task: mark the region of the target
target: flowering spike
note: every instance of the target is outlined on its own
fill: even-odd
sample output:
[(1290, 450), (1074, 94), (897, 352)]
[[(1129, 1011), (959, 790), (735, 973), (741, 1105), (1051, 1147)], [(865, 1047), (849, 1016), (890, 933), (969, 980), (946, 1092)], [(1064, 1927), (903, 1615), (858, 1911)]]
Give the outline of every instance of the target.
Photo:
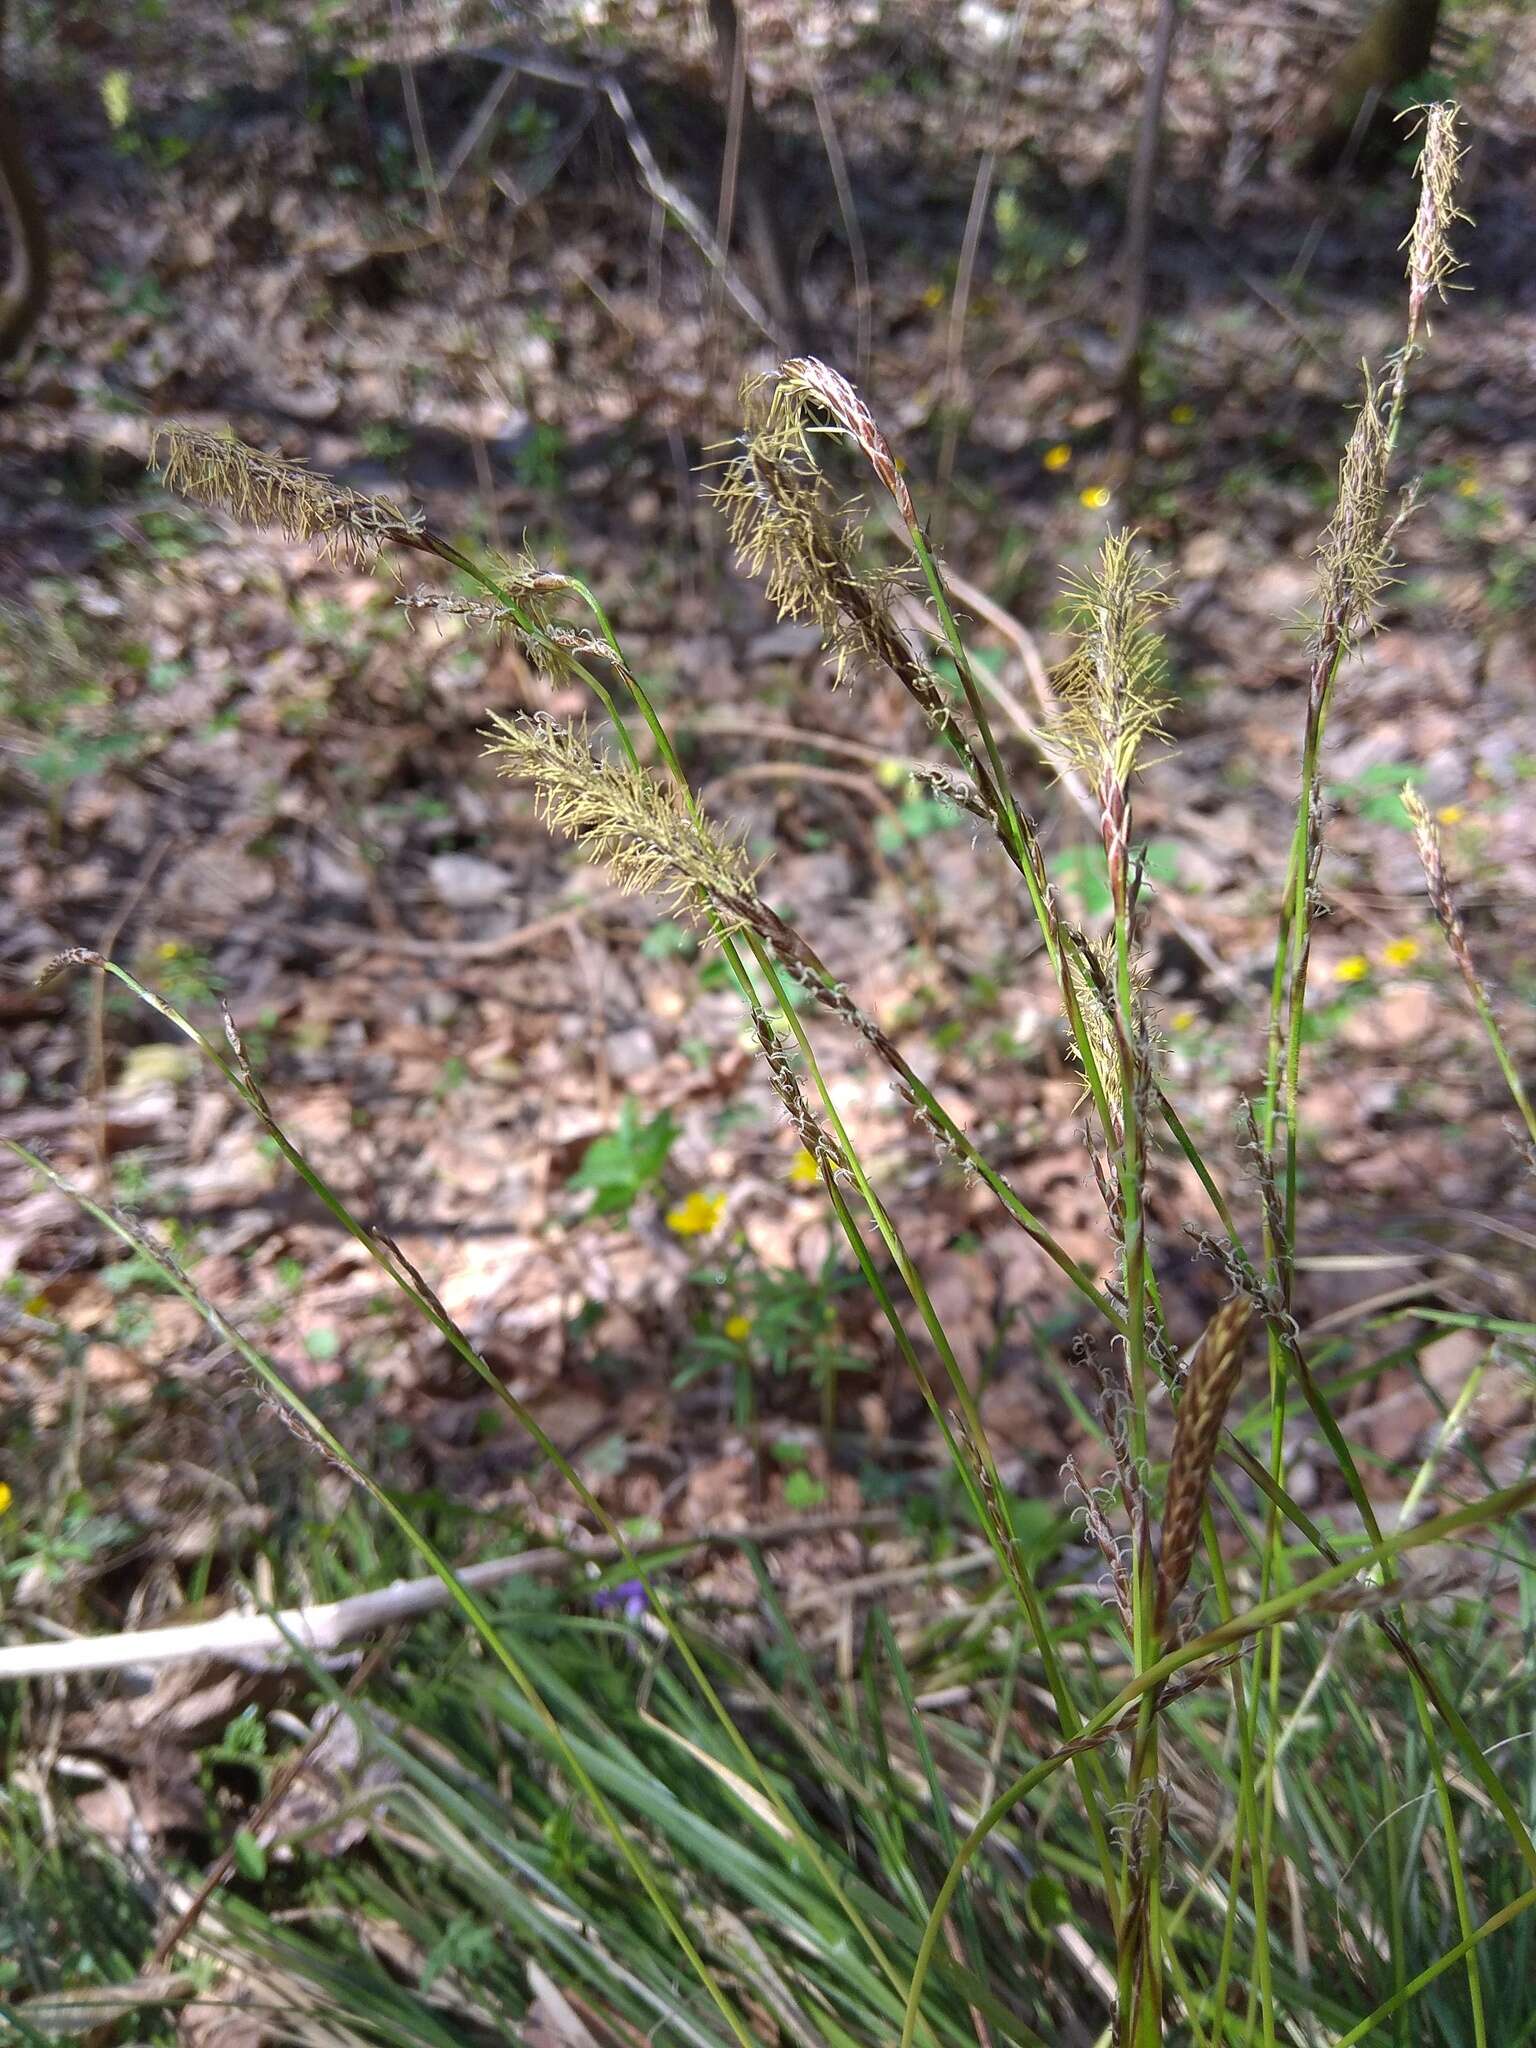
[(496, 729), (489, 747), (499, 771), (534, 783), (540, 812), (549, 827), (585, 844), (610, 867), (619, 886), (628, 893), (659, 891), (684, 908), (702, 891), (725, 922), (736, 927), (755, 912), (758, 895), (743, 850), (683, 803), (675, 792), (635, 764), (598, 755), (590, 744), (585, 727), (566, 726), (542, 715), (510, 721), (492, 714)]
[(780, 366), (778, 397), (801, 410), (807, 400), (821, 409), (860, 449), (893, 500), (904, 523), (911, 530), (919, 525), (915, 504), (890, 445), (864, 400), (845, 376), (813, 356), (789, 359)]
[(1166, 665), (1162, 640), (1153, 622), (1168, 600), (1160, 588), (1158, 574), (1136, 546), (1132, 530), (1106, 535), (1093, 569), (1067, 585), (1074, 649), (1056, 675), (1063, 710), (1051, 742), (1062, 760), (1085, 768), (1096, 783), (1127, 784), (1144, 739), (1158, 735), (1165, 701)]
[(368, 567), (386, 542), (412, 543), (423, 529), (422, 514), (408, 514), (386, 499), (356, 492), (295, 462), (267, 455), (230, 436), (172, 421), (155, 428), (149, 457), (169, 488), (246, 521), (279, 526), (291, 539), (317, 542), (331, 559), (342, 557)]
[(1319, 646), (1331, 647), (1339, 640), (1346, 646), (1371, 626), (1375, 605), (1390, 570), (1390, 554), (1384, 531), (1387, 469), (1391, 451), (1388, 420), (1380, 392), (1366, 367), (1364, 396), (1342, 458), (1336, 511), (1319, 544)]
[(1425, 308), (1432, 295), (1444, 299), (1449, 278), (1462, 266), (1453, 253), (1449, 236), (1455, 223), (1469, 218), (1454, 204), (1459, 170), (1464, 151), (1456, 132), (1456, 107), (1450, 102), (1434, 102), (1413, 111), (1424, 116), (1424, 134), (1417, 166), (1420, 194), (1414, 222), (1402, 246), (1408, 250), (1406, 272), (1410, 287), (1410, 337), (1416, 334)]

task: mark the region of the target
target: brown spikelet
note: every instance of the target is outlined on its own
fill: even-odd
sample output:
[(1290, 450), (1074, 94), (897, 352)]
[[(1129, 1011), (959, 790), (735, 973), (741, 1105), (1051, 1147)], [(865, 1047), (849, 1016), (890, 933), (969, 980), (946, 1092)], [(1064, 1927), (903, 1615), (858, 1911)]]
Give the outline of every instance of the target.
[(280, 527), (291, 539), (316, 542), (331, 559), (345, 558), (367, 567), (386, 543), (414, 543), (423, 529), (422, 515), (406, 513), (387, 499), (356, 492), (291, 461), (270, 456), (231, 437), (174, 421), (155, 428), (149, 457), (169, 488), (249, 522)]
[(493, 714), (494, 733), (487, 736), (499, 772), (533, 782), (541, 815), (552, 829), (584, 843), (626, 892), (659, 892), (680, 908), (695, 907), (701, 893), (728, 927), (751, 921), (758, 898), (754, 878), (742, 848), (685, 805), (677, 791), (634, 763), (596, 753), (583, 726), (567, 726), (543, 716), (508, 720)]
[(1467, 937), (1448, 880), (1439, 828), (1417, 790), (1408, 784), (1400, 797), (1411, 822), (1415, 844), (1432, 906), (1458, 970), (1475, 1003), (1481, 1007), (1487, 1003), (1487, 993), (1473, 961)]
[(802, 407), (806, 401), (823, 411), (861, 451), (892, 498), (903, 521), (909, 529), (918, 527), (916, 508), (893, 451), (867, 405), (850, 381), (842, 374), (813, 356), (789, 359), (780, 365), (779, 392), (790, 405)]
[(1208, 1324), (1189, 1370), (1177, 1418), (1165, 1504), (1156, 1593), (1156, 1626), (1165, 1630), (1172, 1607), (1188, 1578), (1224, 1415), (1237, 1384), (1252, 1306), (1247, 1297), (1237, 1296), (1222, 1304)]
[(811, 1108), (787, 1049), (765, 1012), (754, 1002), (751, 1012), (755, 1039), (767, 1067), (772, 1086), (805, 1150), (823, 1173), (847, 1173), (847, 1159)]

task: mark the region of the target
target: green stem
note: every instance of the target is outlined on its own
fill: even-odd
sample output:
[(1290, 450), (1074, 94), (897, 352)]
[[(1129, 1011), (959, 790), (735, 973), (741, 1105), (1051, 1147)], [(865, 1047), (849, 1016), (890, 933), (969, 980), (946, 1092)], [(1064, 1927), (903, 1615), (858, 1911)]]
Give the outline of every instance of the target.
[(218, 1338), (236, 1352), (262, 1384), (301, 1422), (305, 1430), (371, 1497), (440, 1582), (494, 1659), (503, 1667), (541, 1723), (572, 1780), (597, 1815), (742, 2048), (759, 2046), (692, 1940), (651, 1867), (607, 1803), (569, 1741), (559, 1721), (481, 1603), (381, 1485), (358, 1462), (268, 1360), (149, 1241), (56, 1173), (48, 1164), (15, 1141), (0, 1138), (0, 1143), (156, 1268), (165, 1283), (198, 1311)]
[[(1185, 1668), (1266, 1631), (1348, 1583), (1414, 1549), (1441, 1542), (1466, 1530), (1519, 1512), (1536, 1499), (1536, 1478), (1530, 1478), (1363, 1548), (1299, 1586), (1268, 1599), (1165, 1655), (1139, 1674), (1083, 1725), (1078, 1741), (1093, 1741), (1104, 1735), (1148, 1692), (1156, 1690)], [(953, 1895), (966, 1868), (990, 1835), (1020, 1801), (1038, 1789), (1073, 1756), (1070, 1746), (1045, 1758), (1001, 1793), (973, 1827), (942, 1883), (924, 1931), (911, 1982), (901, 2048), (911, 2048), (923, 1986)]]
[(1391, 2017), (1465, 1956), (1471, 1956), (1480, 1944), (1536, 1904), (1536, 1887), (1521, 1894), (1494, 1913), (1472, 1933), (1405, 1984), (1376, 2009), (1338, 2038), (1332, 2048), (1352, 2048), (1383, 2022)]
[(900, 1989), (901, 1975), (861, 1913), (844, 1892), (810, 1836), (728, 1712), (643, 1558), (636, 1553), (626, 1534), (524, 1404), (492, 1370), (431, 1293), (402, 1271), (374, 1233), (364, 1227), (276, 1123), (265, 1100), (190, 1021), (142, 984), (116, 962), (103, 961), (102, 966), (190, 1039), (258, 1118), (288, 1163), (347, 1233), (365, 1249), (390, 1280), (484, 1382), (615, 1545), (627, 1568), (641, 1581), (654, 1612), (751, 1779), (759, 1787), (895, 1989)]
[[(1006, 1497), (990, 1455), (981, 1416), (926, 1288), (888, 1212), (875, 1193), (829, 1089), (804, 1026), (784, 986), (778, 964), (759, 935), (748, 929), (742, 935), (794, 1038), (831, 1129), (845, 1157), (862, 1198), (939, 1355), (969, 1433), (999, 1502)], [(987, 1534), (1005, 1578), (1021, 1596), (1063, 1730), (1070, 1738), (1082, 1724), (1043, 1607), (1028, 1571), (1007, 1554), (983, 1500), (973, 1485), (967, 1461), (956, 1445), (888, 1293), (882, 1287), (876, 1295), (950, 1447), (983, 1531)], [(600, 607), (592, 600), (594, 616), (615, 657), (621, 676), (686, 802), (697, 814), (697, 803), (673, 744), (648, 695), (625, 658)], [(1080, 1777), (1089, 1824), (1106, 1878), (1106, 1896), (1113, 1900), (1112, 1861), (1101, 1806), (1107, 1792), (1097, 1758)], [(868, 1279), (871, 1271), (862, 1237), (844, 1202), (834, 1200), (840, 1223)], [(734, 939), (715, 923), (717, 938), (740, 988), (750, 995), (750, 985)], [(823, 1174), (830, 1193), (840, 1195), (830, 1174)]]

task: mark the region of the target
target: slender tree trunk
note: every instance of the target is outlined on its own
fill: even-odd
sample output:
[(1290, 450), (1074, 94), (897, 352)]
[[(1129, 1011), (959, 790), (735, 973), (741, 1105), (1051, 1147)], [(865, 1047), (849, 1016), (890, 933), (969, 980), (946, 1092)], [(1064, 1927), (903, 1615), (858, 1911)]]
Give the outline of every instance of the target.
[(1181, 0), (1160, 0), (1152, 51), (1146, 75), (1120, 267), (1122, 293), (1121, 352), (1117, 378), (1117, 411), (1113, 439), (1117, 463), (1128, 469), (1139, 453), (1143, 426), (1142, 409), (1143, 350), (1148, 298), (1148, 269), (1157, 173), (1161, 149), (1167, 82), (1182, 7)]
[(23, 151), (19, 126), (5, 77), (5, 44), (7, 0), (0, 0), (0, 203), (9, 243), (9, 272), (0, 302), (0, 366), (10, 362), (29, 336), (46, 306), (49, 284), (49, 243), (43, 209)]
[(1311, 140), (1304, 167), (1315, 174), (1331, 170), (1345, 161), (1379, 162), (1405, 132), (1392, 121), (1391, 96), (1429, 67), (1441, 12), (1441, 0), (1380, 0), (1365, 27), (1343, 53), (1321, 84), (1320, 106), (1310, 122)]

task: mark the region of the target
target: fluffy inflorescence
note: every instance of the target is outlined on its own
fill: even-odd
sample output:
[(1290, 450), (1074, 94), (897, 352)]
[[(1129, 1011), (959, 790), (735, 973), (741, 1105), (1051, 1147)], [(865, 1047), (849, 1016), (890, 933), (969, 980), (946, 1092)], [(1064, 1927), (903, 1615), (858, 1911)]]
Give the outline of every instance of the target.
[(742, 386), (744, 432), (713, 493), (744, 569), (765, 579), (767, 595), (782, 619), (811, 619), (837, 660), (837, 680), (870, 663), (892, 667), (909, 687), (919, 666), (890, 612), (891, 577), (864, 569), (859, 562), (860, 524), (850, 508), (836, 508), (808, 442), (803, 412), (790, 388), (761, 377)]
[(1319, 648), (1330, 655), (1338, 645), (1348, 646), (1372, 625), (1376, 604), (1392, 564), (1385, 532), (1385, 511), (1390, 438), (1382, 395), (1367, 369), (1363, 399), (1342, 458), (1335, 514), (1319, 543)]
[(289, 460), (268, 455), (230, 436), (172, 421), (155, 429), (149, 457), (169, 487), (246, 522), (279, 526), (290, 538), (319, 544), (328, 555), (368, 566), (385, 543), (413, 541), (423, 529), (422, 515), (407, 513), (387, 499), (356, 492)]
[(1107, 535), (1091, 570), (1067, 586), (1073, 649), (1055, 675), (1062, 711), (1049, 741), (1062, 762), (1085, 769), (1095, 784), (1125, 787), (1145, 739), (1158, 735), (1166, 697), (1166, 659), (1156, 620), (1168, 601), (1156, 570), (1136, 545), (1133, 531)]
[(534, 783), (541, 816), (551, 828), (586, 845), (609, 869), (625, 892), (658, 892), (679, 907), (696, 906), (701, 891), (727, 926), (747, 921), (757, 898), (752, 872), (742, 848), (684, 804), (679, 794), (635, 763), (595, 752), (584, 726), (570, 726), (539, 715), (510, 721), (496, 716), (488, 750), (501, 773)]
[(1452, 250), (1450, 235), (1455, 222), (1468, 219), (1454, 203), (1463, 150), (1456, 131), (1456, 108), (1449, 102), (1436, 102), (1423, 107), (1424, 131), (1418, 164), (1420, 195), (1414, 222), (1402, 246), (1408, 251), (1406, 272), (1410, 288), (1410, 329), (1416, 332), (1425, 306), (1433, 295), (1443, 299), (1450, 277), (1461, 267)]
[(774, 401), (795, 415), (804, 431), (808, 406), (827, 416), (860, 450), (891, 497), (909, 530), (918, 527), (916, 508), (894, 452), (870, 410), (849, 379), (815, 357), (787, 359), (781, 366)]

